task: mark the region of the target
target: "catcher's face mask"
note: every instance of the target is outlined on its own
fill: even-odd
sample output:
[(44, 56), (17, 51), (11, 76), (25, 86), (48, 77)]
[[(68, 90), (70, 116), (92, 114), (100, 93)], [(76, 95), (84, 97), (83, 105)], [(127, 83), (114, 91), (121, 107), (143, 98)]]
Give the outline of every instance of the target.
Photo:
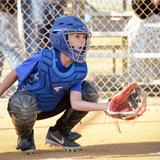
[(67, 38), (65, 38), (67, 46), (71, 54), (70, 58), (74, 61), (80, 63), (85, 62), (86, 54), (89, 46), (90, 40), (90, 35), (88, 33), (82, 32), (65, 32), (65, 37)]

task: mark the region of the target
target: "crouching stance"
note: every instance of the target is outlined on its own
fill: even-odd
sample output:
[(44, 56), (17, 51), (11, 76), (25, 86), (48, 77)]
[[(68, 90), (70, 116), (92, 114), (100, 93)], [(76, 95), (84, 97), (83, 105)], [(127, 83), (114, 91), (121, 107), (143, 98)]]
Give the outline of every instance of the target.
[[(9, 99), (8, 110), (18, 135), (17, 149), (30, 153), (35, 152), (34, 134), (34, 130), (33, 128), (36, 121), (54, 116), (64, 111), (63, 115), (58, 119), (55, 125), (50, 127), (46, 136), (46, 143), (53, 145), (57, 145), (69, 151), (72, 150), (80, 150), (81, 146), (74, 141), (82, 135), (71, 131), (74, 126), (90, 111), (105, 111), (106, 114), (114, 118), (120, 118), (126, 120), (134, 119), (140, 116), (144, 113), (146, 106), (146, 98), (141, 99), (139, 98), (141, 94), (138, 84), (134, 83), (112, 98), (109, 103), (103, 104), (97, 103), (99, 95), (96, 88), (93, 83), (84, 80), (87, 74), (87, 65), (85, 59), (88, 46), (88, 42), (90, 38), (90, 33), (85, 24), (78, 18), (74, 16), (65, 16), (57, 19), (54, 24), (50, 32), (50, 40), (52, 45), (52, 49), (46, 49), (36, 54), (24, 62), (14, 70), (9, 73), (0, 85), (0, 96), (18, 79), (18, 91)], [(126, 106), (128, 112), (124, 114)], [(130, 96), (135, 89), (137, 91)], [(139, 101), (144, 103), (139, 105)]]
[[(89, 112), (85, 111), (79, 111), (72, 109), (70, 102), (69, 94), (66, 94), (60, 102), (56, 107), (57, 108), (47, 112), (40, 112), (38, 109), (38, 105), (36, 97), (31, 93), (27, 91), (23, 90), (19, 90), (21, 91), (18, 91), (10, 98), (8, 106), (8, 112), (9, 112), (16, 130), (18, 137), (17, 147), (16, 148), (26, 152), (27, 153), (34, 152), (36, 148), (35, 146), (34, 139), (34, 132), (33, 128), (34, 124), (37, 120), (48, 118), (56, 115), (64, 111), (65, 111), (63, 115), (59, 118), (55, 125), (55, 126), (49, 128), (46, 138), (46, 143), (53, 145), (57, 145), (63, 147), (66, 151), (78, 150), (81, 148), (79, 144), (74, 141), (81, 137), (81, 135), (80, 134), (75, 132), (71, 132), (71, 130), (76, 124), (80, 122), (83, 117)], [(97, 89), (92, 83), (85, 81), (82, 84), (82, 99), (88, 101), (93, 102), (97, 102), (99, 96), (98, 95)]]
[(93, 83), (84, 80), (87, 74), (87, 64), (85, 58), (89, 40), (91, 34), (83, 21), (74, 16), (62, 16), (55, 21), (50, 31), (50, 41), (52, 45), (52, 48), (43, 50), (38, 52), (20, 65), (14, 70), (9, 73), (0, 85), (0, 96), (18, 79), (18, 89), (16, 93), (9, 98), (8, 111), (11, 117), (17, 133), (18, 137), (17, 149), (30, 153), (35, 151), (34, 134), (34, 130), (33, 128), (36, 121), (54, 116), (64, 111), (63, 115), (58, 120), (55, 125), (49, 128), (46, 138), (46, 143), (53, 145), (57, 145), (62, 147), (66, 150), (78, 150), (81, 148), (79, 144), (74, 141), (80, 137), (80, 134), (75, 132), (71, 132), (72, 128), (90, 111), (100, 110), (103, 111), (107, 104), (97, 104), (98, 96), (97, 88), (96, 88)]

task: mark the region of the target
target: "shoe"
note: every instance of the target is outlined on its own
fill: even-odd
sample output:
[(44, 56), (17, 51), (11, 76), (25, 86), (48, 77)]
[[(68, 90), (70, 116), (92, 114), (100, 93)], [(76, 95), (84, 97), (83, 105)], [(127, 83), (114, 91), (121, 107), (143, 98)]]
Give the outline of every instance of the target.
[(76, 132), (72, 132), (70, 131), (66, 136), (69, 140), (74, 141), (80, 138), (81, 136), (82, 135)]
[(19, 136), (16, 149), (19, 150), (20, 150), (26, 153), (27, 154), (33, 154), (35, 152), (36, 148), (34, 141), (34, 134), (32, 131), (32, 133), (29, 137), (23, 138)]
[(58, 130), (54, 131), (51, 131), (51, 129), (49, 129), (46, 137), (46, 142), (47, 144), (59, 146), (64, 148), (65, 151), (77, 151), (81, 149), (81, 146), (75, 142), (73, 141), (72, 141), (65, 136), (59, 131)]

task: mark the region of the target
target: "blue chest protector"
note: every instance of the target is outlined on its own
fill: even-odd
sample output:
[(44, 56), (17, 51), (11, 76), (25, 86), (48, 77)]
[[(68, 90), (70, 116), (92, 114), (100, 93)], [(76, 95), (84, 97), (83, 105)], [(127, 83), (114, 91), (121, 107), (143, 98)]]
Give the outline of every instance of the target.
[(36, 95), (38, 101), (39, 107), (40, 110), (44, 112), (47, 111), (54, 109), (56, 106), (61, 100), (67, 91), (69, 91), (72, 86), (77, 83), (78, 83), (86, 77), (87, 73), (87, 67), (86, 63), (73, 63), (70, 69), (66, 72), (61, 72), (57, 69), (55, 51), (53, 50), (47, 49), (42, 52), (42, 54), (41, 59), (38, 68), (39, 75), (39, 79), (35, 84), (31, 85), (27, 84), (27, 89), (31, 92)]

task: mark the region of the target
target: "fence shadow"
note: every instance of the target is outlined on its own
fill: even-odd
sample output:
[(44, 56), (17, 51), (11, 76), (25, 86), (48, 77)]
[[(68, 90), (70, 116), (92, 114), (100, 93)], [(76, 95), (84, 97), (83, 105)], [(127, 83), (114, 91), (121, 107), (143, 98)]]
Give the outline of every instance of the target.
[(89, 146), (83, 147), (83, 150), (78, 152), (64, 152), (64, 151), (60, 149), (56, 149), (52, 150), (51, 149), (37, 150), (37, 152), (33, 155), (24, 155), (20, 152), (10, 152), (0, 153), (0, 159), (7, 160), (11, 160), (9, 159), (16, 160), (31, 160), (29, 159), (36, 160), (55, 159), (92, 159), (96, 158), (96, 159), (101, 157), (105, 158), (111, 158), (130, 157), (138, 157), (139, 160), (139, 157), (151, 157), (156, 156), (160, 157), (160, 142), (139, 142), (137, 143), (123, 143), (111, 144), (99, 145)]

